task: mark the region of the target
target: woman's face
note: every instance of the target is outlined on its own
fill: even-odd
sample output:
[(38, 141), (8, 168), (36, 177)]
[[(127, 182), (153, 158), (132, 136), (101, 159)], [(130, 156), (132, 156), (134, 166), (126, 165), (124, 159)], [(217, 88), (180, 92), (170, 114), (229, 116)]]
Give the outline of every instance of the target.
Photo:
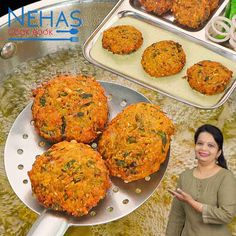
[(207, 132), (203, 132), (199, 134), (195, 147), (195, 154), (198, 161), (203, 163), (206, 164), (210, 164), (216, 161), (220, 155), (221, 153), (221, 149), (220, 151), (218, 145), (211, 134)]

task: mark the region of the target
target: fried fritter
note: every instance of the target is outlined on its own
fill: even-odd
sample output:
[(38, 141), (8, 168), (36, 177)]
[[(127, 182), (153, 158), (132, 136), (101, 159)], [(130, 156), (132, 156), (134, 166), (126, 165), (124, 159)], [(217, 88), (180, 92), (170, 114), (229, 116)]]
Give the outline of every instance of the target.
[(207, 20), (210, 15), (210, 9), (209, 0), (174, 0), (173, 4), (172, 9), (171, 9), (175, 17), (176, 21), (177, 21), (182, 25), (187, 26), (194, 29), (199, 27)]
[(133, 52), (134, 52), (140, 48), (143, 42), (143, 39), (142, 34), (139, 30), (134, 27), (130, 25), (121, 25), (113, 27), (112, 27), (103, 32), (102, 44), (103, 48), (108, 50), (115, 54), (129, 54)]
[(79, 216), (86, 215), (92, 207), (96, 206), (99, 201), (105, 197), (107, 191), (111, 184), (109, 177), (109, 173), (101, 156), (98, 152), (93, 150), (90, 146), (74, 141), (69, 142), (65, 141), (53, 145), (48, 151), (37, 157), (31, 169), (28, 173), (30, 179), (33, 192), (40, 203), (47, 208), (65, 212), (74, 216)]
[(140, 4), (144, 7), (147, 12), (153, 12), (154, 14), (161, 15), (167, 12), (171, 9), (173, 2), (173, 0), (139, 0)]
[(161, 163), (165, 162), (170, 145), (170, 137), (174, 132), (174, 126), (170, 119), (162, 112), (158, 106), (147, 103), (138, 103), (129, 106), (126, 108), (113, 119), (101, 136), (98, 145), (98, 151), (100, 152), (108, 167), (111, 175), (119, 177), (129, 182), (143, 178), (159, 170)]
[(177, 73), (181, 71), (185, 64), (186, 60), (186, 56), (184, 51), (182, 47), (179, 43), (169, 40), (164, 40), (153, 44), (147, 48), (145, 50), (142, 56), (141, 64), (142, 64), (144, 70), (150, 75), (156, 77), (160, 77), (172, 75)]
[(32, 111), (35, 127), (39, 134), (46, 139), (52, 142), (58, 142), (64, 140), (76, 140), (79, 142), (88, 143), (94, 140), (104, 128), (108, 119), (108, 105), (104, 90), (102, 87), (94, 78), (82, 75), (76, 76), (59, 76), (49, 81), (34, 91), (34, 102), (32, 107)]
[(212, 12), (217, 8), (219, 4), (219, 0), (209, 0), (210, 10)]
[(187, 70), (187, 76), (186, 76), (190, 86), (201, 93), (209, 95), (212, 95), (223, 92), (230, 81), (232, 77), (233, 72), (231, 71), (223, 65), (221, 63), (207, 60), (204, 60), (199, 62), (195, 64)]

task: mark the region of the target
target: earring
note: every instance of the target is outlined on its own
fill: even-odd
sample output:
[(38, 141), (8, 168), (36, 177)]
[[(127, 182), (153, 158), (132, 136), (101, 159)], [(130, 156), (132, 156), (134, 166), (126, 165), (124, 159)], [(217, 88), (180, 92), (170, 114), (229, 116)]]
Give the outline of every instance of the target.
[(218, 159), (216, 159), (215, 163), (218, 164)]

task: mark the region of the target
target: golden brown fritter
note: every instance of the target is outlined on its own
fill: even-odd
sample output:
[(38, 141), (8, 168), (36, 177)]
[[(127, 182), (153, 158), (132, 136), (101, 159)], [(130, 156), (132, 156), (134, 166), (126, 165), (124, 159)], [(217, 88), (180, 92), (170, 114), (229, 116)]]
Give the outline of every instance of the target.
[(219, 4), (219, 0), (209, 0), (210, 10), (212, 12), (217, 8)]
[(107, 99), (103, 88), (94, 78), (82, 75), (74, 76), (63, 76), (61, 75), (49, 81), (34, 91), (34, 102), (32, 107), (32, 111), (35, 127), (39, 134), (46, 139), (52, 142), (58, 142), (64, 140), (76, 140), (79, 142), (88, 143), (94, 140), (102, 130), (103, 130), (108, 119), (108, 108)]
[(161, 15), (167, 12), (171, 9), (173, 2), (173, 0), (139, 0), (140, 4), (144, 7), (147, 12), (153, 12), (154, 14)]
[(142, 34), (139, 30), (134, 27), (130, 25), (121, 25), (113, 27), (112, 27), (103, 32), (102, 44), (103, 48), (104, 48), (110, 51), (115, 54), (129, 54), (136, 51), (136, 50), (140, 48), (143, 42), (143, 39)]
[(111, 175), (119, 177), (129, 182), (143, 178), (159, 170), (161, 163), (165, 162), (170, 145), (170, 137), (174, 132), (174, 127), (170, 119), (162, 112), (158, 106), (147, 103), (137, 103), (127, 107), (113, 119), (101, 136), (98, 145), (98, 151), (100, 152), (108, 167)]
[(169, 40), (164, 40), (153, 44), (147, 48), (145, 50), (142, 56), (141, 64), (142, 64), (144, 70), (150, 75), (156, 77), (160, 77), (172, 75), (177, 73), (181, 71), (185, 64), (186, 60), (186, 56), (182, 47), (179, 43)]
[(84, 144), (73, 141), (70, 142), (64, 141), (54, 145), (47, 151), (38, 157), (35, 161), (31, 169), (28, 173), (30, 179), (33, 192), (40, 203), (47, 208), (66, 212), (74, 216), (79, 216), (86, 215), (91, 208), (97, 205), (98, 202), (105, 197), (107, 191), (110, 186), (109, 173), (101, 156), (98, 152), (93, 150), (89, 145)]
[(209, 95), (212, 95), (223, 92), (230, 81), (232, 77), (233, 72), (231, 71), (220, 63), (212, 61), (205, 60), (199, 62), (195, 64), (187, 70), (187, 76), (186, 76), (190, 86), (201, 93)]
[(178, 21), (180, 24), (194, 29), (200, 27), (208, 18), (210, 14), (210, 9), (209, 0), (174, 0), (173, 4), (172, 9), (171, 9), (175, 17), (176, 21)]

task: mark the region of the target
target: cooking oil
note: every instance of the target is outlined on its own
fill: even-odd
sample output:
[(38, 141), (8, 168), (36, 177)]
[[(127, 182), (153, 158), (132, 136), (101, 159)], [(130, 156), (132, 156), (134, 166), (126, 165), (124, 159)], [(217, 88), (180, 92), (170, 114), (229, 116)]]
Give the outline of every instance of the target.
[[(9, 184), (4, 170), (3, 155), (5, 142), (10, 129), (17, 116), (21, 111), (32, 99), (32, 90), (44, 82), (60, 74), (82, 74), (94, 76), (97, 80), (110, 81), (124, 85), (142, 93), (147, 97), (155, 104), (159, 105), (164, 112), (173, 120), (176, 128), (176, 133), (172, 139), (171, 146), (170, 161), (165, 175), (157, 190), (148, 201), (135, 211), (122, 219), (107, 224), (90, 227), (72, 227), (67, 231), (66, 235), (101, 236), (164, 236), (172, 199), (172, 196), (168, 193), (167, 189), (175, 187), (178, 174), (188, 168), (193, 167), (196, 163), (194, 153), (193, 135), (196, 128), (205, 123), (210, 123), (217, 126), (222, 129), (225, 139), (225, 147), (224, 152), (231, 170), (236, 176), (236, 154), (235, 150), (236, 136), (236, 90), (231, 96), (229, 100), (221, 107), (213, 110), (202, 110), (184, 104), (169, 98), (158, 93), (135, 84), (104, 70), (94, 66), (85, 60), (82, 54), (82, 50), (80, 46), (74, 46), (73, 48), (63, 49), (57, 52), (35, 60), (31, 60), (16, 67), (13, 71), (3, 78), (0, 78), (0, 190), (0, 235), (25, 235), (38, 216), (25, 206), (17, 197), (14, 193)], [(236, 220), (234, 220), (229, 227), (234, 234), (236, 234)]]

